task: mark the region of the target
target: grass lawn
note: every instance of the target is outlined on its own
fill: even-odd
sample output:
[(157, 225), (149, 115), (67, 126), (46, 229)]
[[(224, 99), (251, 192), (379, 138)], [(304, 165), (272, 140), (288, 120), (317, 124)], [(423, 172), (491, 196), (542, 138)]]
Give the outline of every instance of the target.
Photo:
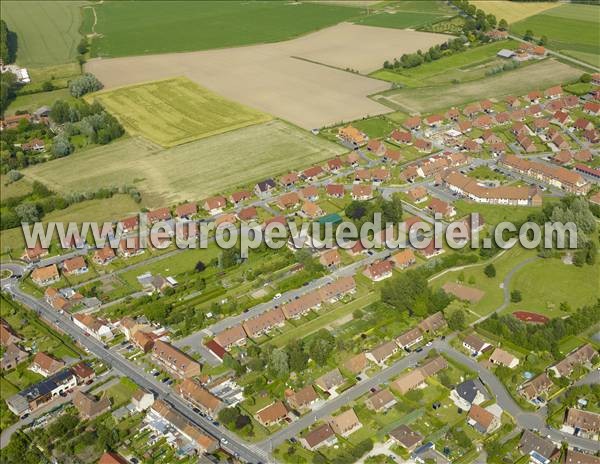
[(574, 52), (578, 54), (578, 58), (596, 65), (600, 65), (600, 24), (598, 20), (600, 9), (597, 5), (564, 4), (529, 17), (512, 25), (511, 31), (523, 36), (527, 30), (532, 30), (537, 38), (543, 35), (549, 38), (548, 47), (554, 50), (569, 53)]
[(18, 42), (17, 57), (17, 64), (24, 66), (35, 66), (54, 65), (74, 61), (77, 53), (76, 47), (81, 38), (79, 31), (82, 19), (81, 6), (85, 3), (81, 1), (32, 1), (28, 2), (4, 1), (2, 11), (2, 17), (7, 23), (8, 29), (16, 33)]
[(555, 317), (565, 315), (559, 308), (561, 302), (568, 302), (573, 309), (593, 303), (597, 299), (600, 279), (600, 266), (598, 262), (593, 266), (586, 265), (582, 267), (571, 265), (565, 265), (558, 257), (536, 261), (528, 264), (514, 275), (510, 288), (521, 291), (523, 299), (520, 303), (512, 303), (505, 312), (512, 312), (518, 310), (526, 310), (540, 313), (550, 317)]
[(468, 177), (480, 180), (496, 180), (502, 182), (508, 179), (500, 173), (494, 171), (487, 166), (481, 165), (483, 166), (479, 166), (468, 173)]
[(396, 109), (400, 106), (410, 112), (428, 113), (454, 106), (462, 106), (470, 102), (488, 98), (510, 95), (523, 95), (534, 89), (543, 89), (555, 84), (567, 82), (578, 78), (581, 74), (580, 70), (552, 59), (547, 59), (539, 62), (494, 76), (470, 82), (462, 83), (442, 88), (438, 87), (413, 88), (390, 90), (377, 95), (377, 101)]
[(43, 106), (51, 106), (58, 99), (67, 100), (71, 98), (68, 89), (64, 88), (48, 92), (42, 92), (18, 96), (11, 102), (6, 110), (7, 115), (15, 114), (18, 111), (25, 111), (32, 112)]
[(131, 380), (125, 377), (121, 377), (119, 382), (112, 386), (107, 389), (104, 393), (110, 398), (112, 407), (114, 409), (122, 406), (130, 402), (132, 397), (135, 392), (139, 387)]
[[(102, 35), (92, 41), (92, 53), (93, 57), (112, 57), (203, 50), (282, 41), (348, 20), (363, 13), (362, 9), (343, 6), (307, 3), (259, 1), (255, 2), (233, 1), (188, 2), (187, 1), (142, 3), (134, 2), (106, 2), (94, 5), (98, 20), (94, 31)], [(86, 28), (90, 28), (93, 11), (86, 9)]]
[(90, 100), (95, 99), (120, 120), (128, 132), (133, 135), (141, 135), (165, 147), (173, 146), (255, 124), (268, 121), (271, 117), (266, 114), (226, 99), (204, 88), (185, 78), (176, 78), (125, 87), (110, 91), (97, 93), (88, 97)]
[(456, 201), (453, 205), (457, 212), (457, 217), (461, 217), (474, 212), (478, 212), (483, 216), (485, 223), (495, 225), (501, 222), (508, 221), (518, 222), (526, 220), (529, 215), (538, 212), (541, 208), (521, 206), (511, 206), (489, 205), (476, 203), (462, 199)]
[(527, 18), (557, 7), (559, 5), (555, 2), (515, 2), (507, 0), (474, 0), (469, 2), (480, 9), (483, 9), (486, 13), (495, 15), (498, 20), (504, 19), (510, 24)]
[(276, 119), (267, 123), (244, 128), (165, 150), (141, 138), (126, 138), (105, 146), (79, 151), (70, 156), (37, 165), (22, 172), (29, 178), (40, 181), (61, 193), (90, 190), (113, 185), (134, 184), (142, 192), (143, 202), (149, 206), (161, 206), (186, 200), (198, 200), (217, 193), (247, 185), (290, 170), (305, 167), (346, 152), (344, 148)]
[(2, 175), (0, 178), (0, 200), (3, 202), (9, 198), (27, 195), (31, 193), (32, 189), (31, 182), (24, 178), (22, 178), (15, 182), (9, 182), (7, 175)]
[[(141, 206), (136, 203), (129, 195), (114, 195), (113, 197), (99, 200), (87, 200), (73, 205), (61, 210), (56, 210), (46, 215), (43, 220), (45, 224), (51, 221), (67, 223), (72, 221), (80, 223), (84, 221), (102, 222), (116, 220), (132, 213), (139, 211)], [(0, 240), (2, 243), (2, 254), (9, 248), (13, 251), (14, 256), (20, 255), (24, 247), (24, 242), (22, 229), (20, 228), (7, 229), (0, 232)], [(60, 181), (60, 174), (56, 173), (59, 177), (55, 180)], [(17, 182), (19, 183), (24, 182), (25, 178)]]

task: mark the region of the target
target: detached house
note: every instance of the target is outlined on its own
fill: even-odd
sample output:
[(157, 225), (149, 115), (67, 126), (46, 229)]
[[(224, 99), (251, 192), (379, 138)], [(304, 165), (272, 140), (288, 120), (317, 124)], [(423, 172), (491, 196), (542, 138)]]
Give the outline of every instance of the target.
[(222, 213), (226, 205), (226, 199), (222, 196), (217, 196), (206, 199), (203, 204), (203, 208), (211, 215)]
[(478, 431), (483, 434), (489, 434), (501, 426), (500, 419), (490, 412), (476, 404), (473, 404), (470, 409), (468, 415), (468, 423)]
[(63, 261), (62, 266), (63, 271), (66, 275), (81, 274), (88, 272), (87, 264), (83, 256), (77, 256)]
[(90, 335), (99, 340), (106, 339), (113, 339), (113, 334), (111, 328), (104, 320), (97, 318), (89, 314), (78, 313), (73, 316), (73, 323), (90, 334)]
[(73, 404), (78, 411), (79, 415), (82, 420), (90, 420), (102, 414), (110, 409), (111, 405), (109, 398), (106, 396), (102, 396), (99, 400), (93, 397), (80, 391), (76, 391), (73, 396)]
[(350, 409), (330, 419), (329, 423), (334, 432), (339, 435), (343, 437), (347, 437), (362, 427), (362, 425), (355, 413), (353, 409)]
[(367, 150), (372, 153), (378, 156), (382, 156), (385, 153), (386, 149), (385, 145), (382, 141), (378, 140), (370, 140), (367, 145)]
[(53, 357), (43, 352), (38, 352), (35, 356), (29, 369), (45, 377), (48, 377), (58, 372), (64, 368), (65, 364), (64, 362)]
[(365, 353), (361, 353), (352, 357), (343, 364), (343, 369), (347, 371), (353, 375), (357, 375), (363, 372), (368, 366), (369, 361)]
[(483, 384), (477, 379), (473, 380), (467, 380), (456, 386), (451, 392), (450, 397), (451, 399), (457, 407), (465, 411), (470, 409), (473, 404), (478, 405), (484, 402), (487, 398)]
[(95, 251), (93, 255), (93, 260), (95, 264), (102, 265), (108, 265), (116, 256), (114, 251), (108, 244), (101, 249)]
[(31, 275), (33, 282), (40, 286), (45, 286), (57, 282), (60, 278), (59, 270), (56, 264), (52, 264), (52, 265), (44, 267), (34, 269)]
[(320, 377), (315, 380), (315, 385), (325, 392), (331, 393), (336, 388), (344, 383), (344, 379), (341, 374), (338, 368), (336, 368)]
[(403, 447), (410, 452), (414, 450), (423, 440), (423, 436), (416, 432), (406, 425), (403, 424), (398, 427), (394, 429), (389, 433), (391, 438), (398, 444)]
[(373, 187), (370, 185), (364, 185), (356, 184), (352, 186), (351, 196), (353, 200), (365, 201), (373, 198)]
[(319, 398), (311, 384), (301, 389), (296, 392), (292, 392), (287, 398), (287, 401), (291, 408), (297, 410), (301, 410), (308, 409), (319, 400)]
[(421, 331), (417, 326), (407, 331), (396, 338), (396, 342), (400, 348), (407, 349), (423, 340), (423, 335)]
[(390, 259), (396, 269), (403, 270), (416, 263), (416, 258), (414, 253), (412, 249), (408, 248), (392, 255)]
[(314, 451), (323, 446), (332, 446), (337, 443), (337, 438), (333, 430), (329, 424), (323, 424), (305, 435), (299, 440), (302, 445), (309, 450)]
[(254, 190), (255, 194), (260, 197), (263, 198), (267, 196), (276, 188), (276, 182), (272, 179), (267, 179), (260, 182), (255, 185)]
[(343, 185), (341, 184), (328, 184), (325, 188), (327, 195), (333, 198), (343, 198), (345, 194), (345, 190)]
[(488, 360), (493, 364), (501, 365), (509, 368), (515, 368), (519, 363), (519, 359), (515, 357), (509, 353), (499, 348), (496, 348)]
[(262, 409), (256, 413), (256, 418), (263, 426), (268, 427), (279, 424), (282, 421), (288, 417), (289, 412), (283, 402), (277, 401)]
[(389, 341), (379, 345), (367, 353), (366, 356), (368, 359), (381, 366), (384, 365), (386, 360), (395, 354), (398, 350), (398, 345), (393, 341)]
[(376, 282), (383, 280), (392, 276), (393, 265), (391, 261), (386, 260), (382, 260), (374, 263), (367, 266), (363, 272), (364, 275), (373, 281)]
[(531, 380), (527, 382), (519, 389), (519, 393), (525, 397), (529, 401), (536, 399), (542, 395), (546, 393), (552, 388), (554, 384), (546, 373), (542, 373), (537, 376)]
[(196, 203), (183, 203), (185, 204), (178, 205), (175, 209), (176, 216), (182, 219), (189, 219), (197, 214), (198, 210)]
[(383, 389), (373, 393), (365, 400), (365, 404), (367, 408), (376, 412), (379, 413), (387, 410), (394, 406), (397, 402), (393, 394), (387, 389)]

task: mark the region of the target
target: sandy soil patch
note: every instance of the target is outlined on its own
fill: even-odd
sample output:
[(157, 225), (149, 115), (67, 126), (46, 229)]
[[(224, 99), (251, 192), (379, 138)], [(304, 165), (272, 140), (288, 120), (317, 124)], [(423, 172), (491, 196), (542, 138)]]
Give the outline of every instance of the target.
[[(377, 69), (384, 60), (447, 40), (447, 36), (419, 32), (362, 26), (345, 23), (287, 42), (209, 51), (132, 57), (90, 61), (85, 68), (94, 74), (109, 88), (178, 76), (185, 76), (224, 96), (290, 121), (304, 128), (309, 129), (388, 112), (388, 108), (366, 97), (390, 88), (387, 83), (329, 67), (348, 68), (366, 71)], [(324, 66), (307, 60), (317, 61), (330, 66)]]

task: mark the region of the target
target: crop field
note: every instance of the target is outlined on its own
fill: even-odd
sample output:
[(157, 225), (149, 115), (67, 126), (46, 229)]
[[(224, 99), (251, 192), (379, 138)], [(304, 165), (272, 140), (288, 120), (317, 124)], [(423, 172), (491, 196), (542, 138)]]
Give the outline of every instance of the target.
[(486, 77), (486, 71), (506, 62), (496, 57), (497, 52), (503, 49), (516, 49), (519, 43), (511, 40), (492, 43), (464, 51), (414, 68), (402, 69), (396, 71), (381, 69), (371, 74), (372, 77), (392, 82), (400, 83), (408, 87), (424, 87), (432, 85), (448, 85), (454, 81), (465, 82), (480, 79)]
[(77, 152), (71, 156), (37, 165), (23, 171), (26, 177), (40, 181), (59, 192), (95, 190), (104, 186), (134, 184), (142, 193), (144, 205), (162, 206), (185, 200), (197, 200), (297, 168), (308, 166), (345, 152), (343, 147), (310, 134), (279, 120), (275, 120), (214, 136), (165, 150), (142, 138), (134, 137), (118, 141), (105, 146)]
[(37, 66), (54, 65), (74, 61), (77, 53), (76, 47), (81, 38), (79, 31), (82, 19), (81, 6), (85, 3), (80, 1), (5, 1), (2, 5), (2, 18), (7, 22), (8, 28), (16, 33), (18, 42), (17, 57), (17, 63), (23, 66)]
[[(362, 9), (343, 6), (303, 3), (263, 1), (250, 2), (242, 1), (231, 1), (189, 2), (185, 1), (129, 2), (103, 2), (94, 6), (98, 21), (93, 32), (100, 35), (92, 41), (92, 57), (117, 57), (212, 49), (282, 41), (348, 20), (363, 13)], [(93, 12), (90, 8), (85, 10), (87, 27), (91, 27)]]
[(564, 4), (530, 17), (511, 26), (511, 31), (522, 35), (529, 29), (533, 31), (536, 37), (544, 35), (548, 37), (548, 47), (554, 50), (559, 51), (600, 67), (600, 23), (598, 19), (600, 15), (600, 6), (575, 4)]
[(495, 15), (498, 20), (504, 19), (510, 24), (523, 20), (527, 18), (557, 7), (559, 5), (555, 2), (515, 2), (507, 0), (473, 0), (470, 3), (489, 14)]
[[(108, 89), (155, 80), (184, 76), (225, 97), (289, 121), (306, 129), (317, 128), (384, 113), (390, 109), (366, 97), (391, 88), (389, 83), (342, 71), (348, 68), (368, 73), (380, 68), (383, 62), (390, 57), (390, 50), (402, 54), (416, 51), (447, 40), (445, 35), (395, 29), (371, 27), (344, 23), (297, 39), (281, 43), (188, 53), (94, 60), (86, 64), (86, 69), (96, 75)], [(234, 62), (235, 74), (230, 70)], [(243, 85), (239, 84), (242, 75)]]
[(375, 97), (379, 102), (388, 104), (395, 109), (404, 109), (404, 111), (425, 113), (448, 108), (452, 106), (460, 106), (472, 101), (476, 101), (485, 98), (498, 97), (508, 95), (522, 95), (534, 89), (543, 89), (555, 84), (562, 83), (578, 78), (581, 74), (580, 70), (548, 58), (547, 60), (518, 69), (476, 81), (441, 88), (441, 87), (412, 88), (389, 91)]
[(88, 98), (97, 100), (109, 111), (118, 118), (131, 135), (141, 135), (164, 147), (169, 147), (251, 125), (268, 121), (270, 116), (232, 101), (227, 100), (185, 78), (177, 78), (121, 88), (115, 90), (93, 94)]
[(456, 12), (453, 10), (442, 1), (425, 1), (406, 0), (397, 2), (386, 2), (383, 7), (374, 10), (374, 13), (360, 18), (354, 21), (357, 24), (372, 26), (395, 28), (403, 29), (408, 28), (416, 28), (455, 14)]

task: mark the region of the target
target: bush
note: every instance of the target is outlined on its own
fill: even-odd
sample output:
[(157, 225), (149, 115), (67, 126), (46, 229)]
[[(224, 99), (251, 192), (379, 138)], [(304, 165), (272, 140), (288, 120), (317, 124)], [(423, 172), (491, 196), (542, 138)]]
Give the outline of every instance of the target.
[(515, 290), (511, 292), (510, 297), (511, 302), (516, 303), (522, 301), (522, 295), (520, 291), (519, 290)]
[(69, 89), (72, 96), (76, 97), (80, 97), (88, 93), (96, 91), (102, 89), (102, 85), (98, 79), (91, 73), (86, 73), (81, 76), (73, 80), (69, 84)]
[(10, 181), (11, 182), (15, 182), (22, 178), (23, 176), (19, 171), (15, 170), (10, 170), (7, 174), (7, 176)]
[(68, 138), (64, 134), (60, 134), (55, 136), (53, 140), (53, 144), (52, 149), (54, 154), (58, 157), (63, 157), (68, 155), (73, 151), (73, 147)]

